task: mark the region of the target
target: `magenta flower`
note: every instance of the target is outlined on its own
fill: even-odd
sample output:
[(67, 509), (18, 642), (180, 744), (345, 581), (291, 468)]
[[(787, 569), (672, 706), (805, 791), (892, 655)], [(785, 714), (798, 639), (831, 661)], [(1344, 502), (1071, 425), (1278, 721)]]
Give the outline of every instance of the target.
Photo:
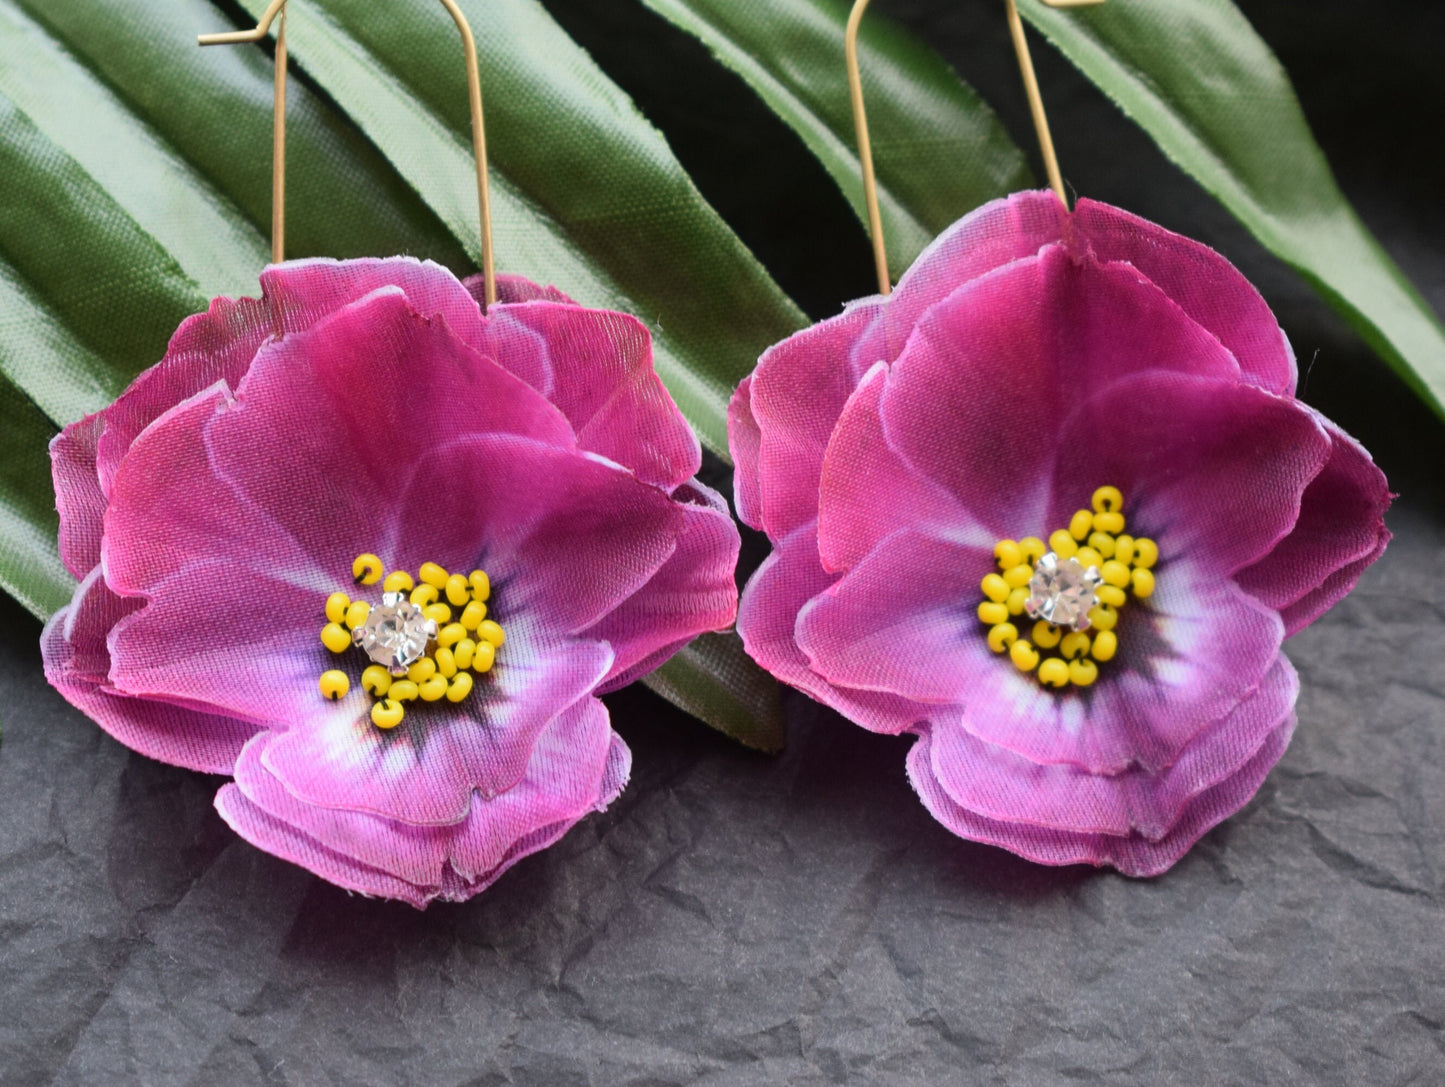
[(1082, 200), (1072, 214), (1042, 191), (992, 203), (955, 224), (922, 255), (889, 298), (872, 297), (770, 349), (733, 398), (730, 425), (740, 516), (769, 535), (776, 549), (744, 590), (738, 625), (749, 652), (772, 673), (875, 732), (918, 734), (907, 760), (910, 779), (931, 813), (953, 832), (1046, 863), (1111, 865), (1130, 875), (1158, 874), (1253, 795), (1290, 740), (1298, 682), (1280, 644), (1340, 599), (1386, 546), (1387, 483), (1366, 452), (1339, 428), (1294, 398), (1296, 367), (1286, 339), (1258, 293), (1216, 252), (1106, 205)]
[(266, 269), (261, 300), (220, 300), (179, 328), (166, 355), (110, 407), (64, 430), (52, 444), (63, 557), (82, 584), (42, 635), (47, 676), (63, 695), (124, 744), (168, 763), (235, 776), (216, 799), (221, 815), (247, 840), (349, 889), (407, 900), (464, 899), (616, 797), (629, 775), (630, 755), (597, 697), (653, 669), (698, 633), (726, 627), (735, 615), (737, 533), (719, 496), (694, 480), (701, 450), (653, 370), (647, 329), (628, 315), (587, 309), (520, 279), (501, 280), (502, 301), (483, 315), (468, 286), (434, 264), (397, 260), (295, 261)]

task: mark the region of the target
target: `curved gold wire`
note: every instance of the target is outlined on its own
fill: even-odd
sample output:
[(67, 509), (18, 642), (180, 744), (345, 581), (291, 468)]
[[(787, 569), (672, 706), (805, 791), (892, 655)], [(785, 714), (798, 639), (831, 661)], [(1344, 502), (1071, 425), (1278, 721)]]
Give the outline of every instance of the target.
[[(265, 38), (274, 19), (281, 17), (277, 33), (275, 95), (273, 114), (273, 176), (272, 257), (277, 263), (284, 259), (285, 180), (285, 94), (287, 63), (285, 40), (285, 8), (288, 0), (272, 0), (252, 30), (198, 35), (198, 44), (202, 46), (254, 42)], [(460, 30), (464, 47), (477, 186), (485, 304), (489, 306), (497, 301), (485, 138), (479, 72), (474, 35), (465, 16), (454, 0), (440, 0)]]
[[(845, 61), (873, 253), (880, 294), (888, 295), (891, 290), (877, 189), (859, 67), (857, 38), (862, 18), (871, 0), (854, 0), (845, 31)], [(1067, 208), (1068, 203), (1026, 38), (1015, 0), (1005, 0), (1008, 23), (1050, 186)], [(1039, 0), (1045, 5), (1054, 8), (1073, 8), (1099, 5), (1107, 0)]]

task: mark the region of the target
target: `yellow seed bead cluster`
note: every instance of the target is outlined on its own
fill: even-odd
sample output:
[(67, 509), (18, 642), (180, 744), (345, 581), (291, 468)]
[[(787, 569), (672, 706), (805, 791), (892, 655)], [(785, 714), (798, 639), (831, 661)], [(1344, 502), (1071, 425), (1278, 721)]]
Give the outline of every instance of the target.
[[(491, 589), (489, 575), (479, 568), (467, 575), (451, 573), (436, 563), (423, 563), (415, 576), (401, 569), (384, 575), (384, 565), (378, 556), (368, 553), (357, 556), (351, 570), (357, 586), (380, 583), (384, 593), (406, 593), (410, 602), (437, 623), (438, 633), (429, 654), (412, 664), (404, 676), (394, 676), (381, 664), (371, 664), (361, 673), (361, 687), (375, 699), (369, 715), (377, 728), (393, 729), (404, 720), (406, 702), (461, 702), (473, 692), (477, 676), (489, 673), (506, 638), (502, 626), (487, 616)], [(327, 622), (321, 633), (322, 645), (338, 655), (353, 645), (353, 631), (367, 621), (372, 605), (339, 591), (329, 595), (325, 607)], [(319, 687), (323, 697), (335, 701), (349, 694), (351, 680), (342, 670), (329, 670), (320, 677)]]
[[(980, 585), (984, 598), (976, 610), (980, 621), (988, 626), (987, 644), (995, 654), (1006, 654), (1019, 670), (1035, 674), (1042, 685), (1049, 688), (1088, 687), (1098, 678), (1100, 664), (1112, 660), (1118, 649), (1116, 628), (1120, 610), (1132, 596), (1142, 601), (1153, 595), (1159, 550), (1154, 541), (1127, 535), (1123, 493), (1111, 485), (1096, 489), (1089, 509), (1076, 511), (1066, 528), (1051, 533), (1047, 541), (1034, 537), (1000, 540), (993, 549), (999, 570), (985, 574)], [(1035, 567), (1042, 556), (1051, 550), (1061, 562), (1075, 557), (1084, 567), (1096, 567), (1104, 581), (1095, 591), (1096, 605), (1089, 610), (1090, 631), (1066, 630), (1042, 619), (1032, 623), (1024, 637), (1019, 626), (1031, 623), (1025, 611)]]

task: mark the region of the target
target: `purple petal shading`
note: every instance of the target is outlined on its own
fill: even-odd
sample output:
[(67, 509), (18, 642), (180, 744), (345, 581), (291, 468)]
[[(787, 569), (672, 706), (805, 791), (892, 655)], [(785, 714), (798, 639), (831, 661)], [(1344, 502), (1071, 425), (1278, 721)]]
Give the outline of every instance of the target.
[(854, 305), (842, 314), (796, 334), (764, 352), (752, 377), (749, 405), (760, 434), (758, 462), (759, 521), (774, 541), (817, 517), (819, 480), (827, 443), (844, 404), (873, 360), (857, 368), (850, 360), (854, 341), (875, 318), (882, 302), (871, 300)]
[(1328, 434), (1331, 442), (1328, 461), (1303, 492), (1299, 517), (1291, 532), (1265, 557), (1235, 574), (1238, 584), (1285, 615), (1287, 636), (1297, 633), (1349, 592), (1365, 569), (1382, 554), (1390, 535), (1382, 518), (1392, 498), (1385, 477), (1362, 446), (1329, 420), (1312, 413)]
[(71, 603), (51, 617), (42, 634), (41, 646), (47, 680), (74, 706), (89, 716), (118, 741), (141, 754), (190, 769), (211, 773), (230, 773), (243, 746), (260, 727), (247, 721), (161, 700), (131, 697), (113, 688), (107, 678), (111, 662), (105, 639), (111, 627), (139, 607), (139, 602), (118, 597), (107, 588), (97, 566), (78, 588)]
[(1237, 359), (1245, 380), (1282, 396), (1294, 394), (1297, 367), (1288, 340), (1262, 296), (1237, 269), (1213, 249), (1118, 208), (1087, 199), (1079, 199), (1073, 212), (1074, 244), (1090, 246), (1102, 261), (1126, 261), (1159, 287), (1193, 320), (1218, 338)]
[(991, 548), (998, 537), (991, 537), (955, 496), (911, 467), (888, 443), (879, 409), (887, 384), (888, 366), (880, 362), (866, 375), (845, 406), (827, 450), (820, 485), (819, 549), (824, 568), (840, 572), (859, 562), (883, 540), (904, 527), (960, 543)]
[(553, 718), (591, 693), (611, 669), (612, 651), (600, 642), (548, 641), (532, 625), (520, 620), (508, 624), (508, 639), (495, 667), (464, 702), (413, 703), (398, 728), (384, 732), (370, 723), (367, 697), (359, 692), (334, 704), (317, 699), (310, 716), (269, 740), (262, 753), (263, 765), (301, 802), (324, 807), (364, 813), (416, 825), (450, 825), (467, 817), (474, 789), (490, 799), (513, 787), (524, 773), (538, 736)]
[(520, 305), (498, 305), (490, 310), (480, 338), (471, 344), (547, 397), (570, 420), (580, 446), (632, 469), (643, 480), (670, 490), (692, 477), (701, 465), (701, 447), (653, 368), (651, 338), (646, 326), (628, 314), (539, 301)]
[[(554, 302), (571, 305), (573, 300), (553, 285), (539, 285), (520, 275), (498, 274), (495, 278), (498, 305), (507, 305), (538, 301)], [(479, 306), (485, 304), (484, 277), (479, 273), (465, 278), (462, 282)]]
[(778, 679), (801, 690), (865, 728), (885, 734), (898, 734), (909, 730), (928, 715), (931, 708), (885, 693), (848, 689), (828, 682), (811, 669), (794, 636), (800, 609), (837, 579), (823, 570), (817, 554), (816, 526), (807, 524), (779, 542), (745, 587), (740, 603), (737, 628), (749, 656)]
[(795, 640), (814, 672), (829, 682), (852, 689), (890, 692), (918, 703), (959, 703), (979, 685), (979, 672), (1011, 667), (988, 650), (975, 611), (979, 598), (978, 581), (993, 565), (990, 550), (967, 547), (904, 529), (880, 543), (865, 559), (833, 585), (814, 596), (802, 608), (795, 626)]
[(1136, 833), (1155, 841), (1167, 835), (1194, 797), (1234, 775), (1245, 766), (1293, 711), (1300, 685), (1293, 669), (1281, 655), (1257, 689), (1243, 699), (1226, 718), (1211, 724), (1188, 744), (1174, 764), (1159, 774), (1132, 767), (1116, 775), (1091, 774), (1069, 765), (1035, 763), (1005, 749), (983, 742), (963, 727), (932, 726), (930, 770), (956, 804), (987, 819), (1077, 833), (1128, 836)]
[(965, 286), (927, 311), (890, 373), (880, 409), (888, 442), (904, 460), (955, 495), (997, 538), (1025, 535), (1024, 526), (1042, 526), (1053, 462), (1063, 454), (1090, 455), (1058, 440), (1060, 424), (1093, 391), (1139, 371), (1173, 371), (1237, 381), (1238, 365), (1214, 338), (1194, 324), (1160, 291), (1124, 265), (1101, 266), (1088, 257), (1075, 261), (1060, 247), (1050, 247), (1037, 258), (1025, 258)]
[(1268, 554), (1296, 526), (1302, 494), (1328, 461), (1331, 445), (1328, 433), (1297, 402), (1270, 394), (1252, 386), (1180, 374), (1145, 372), (1113, 383), (1079, 405), (1058, 430), (1059, 457), (1047, 525), (1066, 525), (1073, 511), (1087, 506), (1092, 490), (1107, 481), (1124, 490), (1130, 532), (1155, 538), (1161, 548), (1161, 565), (1174, 555), (1185, 556), (1224, 577)]
[(1251, 760), (1230, 777), (1194, 797), (1167, 834), (1154, 842), (1140, 834), (1121, 836), (1069, 832), (1021, 823), (1010, 823), (989, 819), (957, 805), (932, 773), (931, 735), (925, 731), (909, 753), (907, 762), (909, 778), (928, 810), (949, 830), (963, 838), (999, 846), (1037, 863), (1052, 865), (1087, 864), (1113, 867), (1127, 876), (1148, 877), (1168, 871), (1205, 833), (1247, 805), (1286, 748), (1296, 723), (1292, 715), (1273, 731)]
[(671, 496), (683, 516), (676, 550), (642, 587), (582, 633), (586, 636), (608, 642), (617, 657), (599, 694), (618, 688), (656, 668), (699, 633), (727, 629), (737, 616), (737, 592), (734, 574), (740, 547), (739, 534), (720, 495), (696, 482), (679, 487)]
[(744, 523), (757, 530), (763, 528), (760, 486), (761, 431), (751, 409), (751, 390), (753, 378), (750, 373), (736, 388), (729, 402), (728, 415), (728, 429), (729, 449), (734, 462), (734, 500), (738, 516)]
[(106, 506), (106, 497), (100, 486), (96, 465), (97, 442), (104, 427), (104, 413), (96, 413), (65, 428), (52, 439), (49, 447), (53, 482), (59, 514), (59, 553), (66, 567), (79, 580), (100, 562), (103, 517)]
[(466, 437), (431, 452), (422, 463), (417, 478), (449, 482), (433, 489), (418, 485), (405, 489), (395, 542), (385, 556), (399, 568), (414, 569), (428, 559), (457, 570), (481, 566), (492, 576), (496, 614), (505, 627), (514, 612), (529, 614), (559, 634), (585, 630), (641, 589), (675, 553), (686, 518), (685, 507), (626, 471), (606, 462), (508, 434)]

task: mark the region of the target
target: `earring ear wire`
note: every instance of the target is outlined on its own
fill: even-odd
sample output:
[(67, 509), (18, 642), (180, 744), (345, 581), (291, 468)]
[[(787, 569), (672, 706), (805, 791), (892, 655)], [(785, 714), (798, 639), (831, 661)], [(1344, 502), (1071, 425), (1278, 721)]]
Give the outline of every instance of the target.
[[(845, 31), (845, 60), (872, 247), (880, 295), (891, 294), (891, 281), (887, 265), (886, 249), (877, 194), (876, 181), (859, 68), (857, 38), (863, 15), (872, 0), (854, 0)], [(1068, 203), (1026, 38), (1015, 0), (1005, 0), (1007, 19), (1050, 187), (1067, 209)], [(1039, 0), (1047, 6), (1062, 9), (1100, 5), (1107, 0)]]
[[(285, 182), (285, 95), (287, 71), (287, 56), (285, 42), (285, 10), (288, 0), (271, 0), (254, 29), (198, 35), (198, 44), (202, 46), (246, 43), (262, 40), (278, 17), (273, 125), (273, 171), (272, 259), (277, 262), (284, 260)], [(497, 301), (484, 122), (475, 39), (467, 19), (454, 0), (440, 0), (459, 28), (464, 47), (475, 166), (476, 170), (484, 297), (487, 307)]]

